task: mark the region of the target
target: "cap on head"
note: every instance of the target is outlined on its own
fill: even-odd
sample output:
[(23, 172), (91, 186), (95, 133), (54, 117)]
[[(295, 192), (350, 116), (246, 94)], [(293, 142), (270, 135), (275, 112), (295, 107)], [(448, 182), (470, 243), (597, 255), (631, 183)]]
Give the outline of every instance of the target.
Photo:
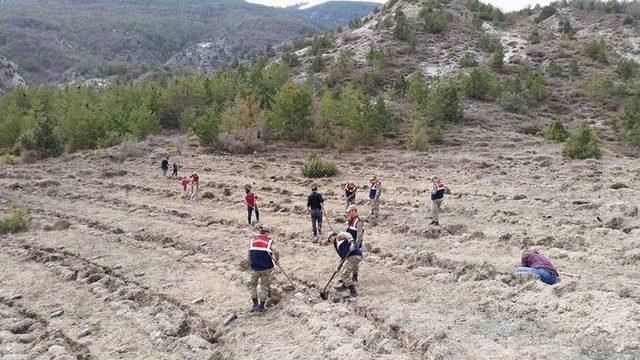
[(327, 238), (327, 242), (330, 243), (331, 243), (334, 237), (338, 235), (338, 233), (334, 231), (330, 231), (328, 234)]
[(436, 175), (432, 175), (430, 178), (431, 181), (435, 181), (437, 178), (437, 176)]
[(357, 211), (357, 209), (356, 205), (352, 204), (350, 205), (349, 205), (346, 211), (348, 212), (351, 211)]
[(369, 181), (372, 181), (377, 180), (377, 176), (375, 175), (371, 175), (369, 179)]
[(316, 185), (312, 186), (312, 190), (311, 188), (312, 191), (317, 191), (317, 189), (318, 189)]
[(266, 224), (260, 224), (258, 228), (258, 230), (262, 233), (269, 233), (270, 231), (270, 227)]

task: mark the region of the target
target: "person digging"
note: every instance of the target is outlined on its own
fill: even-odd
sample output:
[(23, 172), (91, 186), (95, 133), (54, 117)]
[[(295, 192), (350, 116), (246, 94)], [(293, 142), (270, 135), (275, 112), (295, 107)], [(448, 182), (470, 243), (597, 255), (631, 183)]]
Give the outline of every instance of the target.
[[(259, 226), (259, 232), (252, 236), (248, 255), (251, 272), (250, 279), (248, 285), (253, 305), (249, 312), (262, 312), (266, 311), (265, 305), (269, 294), (272, 277), (272, 271), (274, 267), (274, 262), (278, 263), (280, 256), (279, 252), (273, 247), (273, 242), (270, 238), (270, 228), (263, 224)], [(260, 291), (258, 294), (258, 283), (260, 283)]]
[(381, 194), (381, 182), (376, 175), (372, 175), (369, 180), (370, 189), (369, 192), (370, 203), (371, 211), (370, 216), (374, 218), (378, 218), (379, 208), (379, 198)]
[(358, 294), (355, 286), (355, 282), (352, 280), (353, 274), (358, 272), (359, 266), (362, 259), (362, 254), (360, 248), (357, 247), (353, 238), (348, 232), (331, 232), (327, 238), (327, 242), (333, 245), (338, 255), (343, 261), (341, 274), (340, 278), (341, 282), (333, 288), (339, 291), (348, 289), (352, 297), (356, 297)]
[(251, 185), (246, 185), (245, 188), (246, 194), (245, 199), (245, 203), (247, 207), (247, 214), (248, 224), (251, 225), (252, 221), (252, 213), (255, 212), (255, 217), (257, 222), (259, 222), (259, 211), (257, 205), (258, 197), (252, 190)]
[(347, 208), (350, 205), (355, 205), (357, 188), (355, 184), (353, 182), (349, 182), (345, 184), (345, 189), (344, 187), (345, 192), (346, 204)]
[(311, 194), (308, 196), (307, 205), (307, 209), (310, 214), (311, 218), (313, 237), (313, 241), (317, 242), (318, 238), (318, 234), (322, 234), (323, 208), (323, 204), (324, 200), (321, 194), (316, 190), (318, 190), (316, 186), (313, 186)]
[(448, 189), (446, 185), (435, 175), (430, 178), (433, 184), (433, 187), (431, 192), (432, 208), (432, 220), (430, 225), (434, 225), (439, 226), (439, 215), (441, 211), (441, 207), (444, 197), (444, 196)]

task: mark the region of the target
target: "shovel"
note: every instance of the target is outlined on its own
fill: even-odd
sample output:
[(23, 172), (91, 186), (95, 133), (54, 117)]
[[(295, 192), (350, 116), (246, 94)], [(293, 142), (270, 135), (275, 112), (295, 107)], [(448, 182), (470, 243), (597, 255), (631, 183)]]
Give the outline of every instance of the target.
[(280, 270), (283, 273), (290, 283), (294, 288), (295, 290), (295, 286), (292, 280), (291, 279), (275, 259), (271, 253), (269, 253), (270, 257), (271, 257), (272, 261)]
[(333, 273), (331, 277), (320, 293), (320, 295), (321, 299), (326, 300), (328, 299), (328, 293), (326, 290), (337, 273), (341, 268), (346, 260), (349, 254), (346, 255), (344, 259), (342, 259), (339, 265)]

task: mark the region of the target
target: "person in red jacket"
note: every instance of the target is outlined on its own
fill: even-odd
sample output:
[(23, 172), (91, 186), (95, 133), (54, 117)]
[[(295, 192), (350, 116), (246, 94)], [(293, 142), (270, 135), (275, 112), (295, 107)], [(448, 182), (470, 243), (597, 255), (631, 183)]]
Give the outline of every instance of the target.
[(522, 266), (517, 268), (517, 274), (531, 273), (535, 275), (543, 282), (550, 285), (556, 284), (559, 278), (558, 272), (550, 260), (541, 254), (540, 254), (538, 250), (527, 250), (522, 253), (521, 262)]
[(247, 185), (245, 188), (246, 194), (245, 198), (245, 202), (247, 206), (248, 220), (249, 225), (251, 225), (251, 222), (252, 214), (255, 210), (256, 221), (259, 222), (259, 211), (257, 205), (258, 196), (253, 192), (252, 191), (251, 186)]
[(187, 187), (190, 183), (190, 181), (187, 177), (183, 177), (179, 182), (182, 187), (184, 196), (188, 198), (192, 195), (187, 191)]

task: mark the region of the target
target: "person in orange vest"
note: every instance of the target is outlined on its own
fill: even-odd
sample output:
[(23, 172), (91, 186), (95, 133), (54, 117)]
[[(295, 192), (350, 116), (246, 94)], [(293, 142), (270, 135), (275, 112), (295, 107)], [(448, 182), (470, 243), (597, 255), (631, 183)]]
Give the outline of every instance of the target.
[(198, 193), (199, 189), (199, 176), (194, 170), (189, 176), (189, 177), (191, 181), (191, 198), (192, 198)]
[[(253, 235), (251, 239), (248, 257), (251, 271), (250, 279), (248, 286), (253, 304), (250, 312), (263, 312), (266, 310), (265, 305), (269, 295), (271, 281), (272, 277), (271, 273), (275, 263), (279, 261), (280, 255), (273, 245), (273, 240), (270, 239), (270, 230), (267, 225), (263, 224), (259, 226), (259, 232)], [(260, 291), (258, 294), (258, 283), (260, 283)]]
[(371, 210), (371, 217), (378, 217), (379, 207), (379, 199), (381, 192), (381, 183), (376, 175), (372, 175), (369, 180), (370, 186), (369, 196), (370, 200)]
[(432, 207), (432, 222), (429, 224), (439, 226), (439, 214), (441, 211), (441, 207), (444, 197), (445, 193), (448, 189), (446, 185), (435, 175), (431, 177), (431, 179), (433, 186), (431, 193)]
[(345, 184), (345, 190), (346, 206), (349, 207), (349, 205), (355, 205), (356, 195), (357, 188), (353, 182), (349, 182)]
[[(362, 246), (364, 238), (364, 221), (359, 217), (358, 212), (356, 205), (351, 204), (347, 209), (348, 220), (346, 232), (350, 234), (354, 240), (355, 246), (360, 250)], [(358, 280), (358, 268), (353, 273), (352, 280), (357, 283)]]
[(356, 297), (358, 294), (355, 286), (355, 282), (352, 278), (353, 275), (357, 274), (362, 257), (361, 249), (356, 244), (350, 233), (346, 232), (331, 232), (327, 238), (327, 242), (333, 245), (337, 253), (342, 260), (344, 260), (340, 279), (337, 285), (333, 287), (337, 290), (349, 290), (352, 297)]

